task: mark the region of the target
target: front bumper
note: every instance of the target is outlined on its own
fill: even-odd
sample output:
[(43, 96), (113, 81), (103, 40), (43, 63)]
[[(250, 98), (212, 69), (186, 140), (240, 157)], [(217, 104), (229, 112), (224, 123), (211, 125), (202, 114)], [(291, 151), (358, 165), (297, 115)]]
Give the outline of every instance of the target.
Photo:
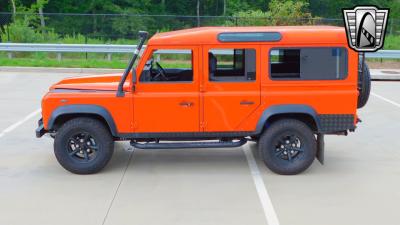
[(46, 133), (48, 132), (44, 129), (43, 121), (42, 117), (38, 122), (38, 128), (36, 130), (36, 137), (39, 138), (41, 137)]

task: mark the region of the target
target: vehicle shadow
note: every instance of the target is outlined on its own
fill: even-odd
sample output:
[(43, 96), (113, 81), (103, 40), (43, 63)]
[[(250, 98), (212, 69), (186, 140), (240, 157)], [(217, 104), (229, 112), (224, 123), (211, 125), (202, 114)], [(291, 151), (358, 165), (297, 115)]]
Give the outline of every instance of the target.
[[(243, 168), (243, 166), (248, 167), (245, 155), (243, 151), (244, 146), (236, 148), (213, 148), (191, 149), (162, 149), (146, 150), (134, 148), (127, 150), (129, 147), (129, 143), (116, 143), (114, 155), (108, 166), (104, 169), (108, 172), (122, 170), (127, 166), (127, 160), (131, 157), (129, 164), (128, 171), (133, 170), (138, 171), (161, 170), (179, 170), (194, 171), (200, 168), (202, 172), (206, 171), (237, 170), (234, 168)], [(248, 145), (257, 158), (257, 148), (255, 144), (251, 143)]]

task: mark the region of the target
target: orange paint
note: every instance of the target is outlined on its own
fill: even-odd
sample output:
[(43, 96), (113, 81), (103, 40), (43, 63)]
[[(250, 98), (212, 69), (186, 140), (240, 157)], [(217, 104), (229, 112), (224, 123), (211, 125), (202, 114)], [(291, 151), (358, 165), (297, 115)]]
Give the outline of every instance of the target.
[[(263, 111), (273, 105), (290, 104), (302, 104), (311, 106), (318, 114), (349, 114), (356, 115), (358, 94), (357, 87), (358, 65), (358, 54), (348, 47), (344, 28), (324, 26), (306, 26), (302, 27), (206, 27), (156, 34), (148, 41), (148, 45), (137, 67), (137, 80), (134, 85), (130, 74), (124, 86), (125, 97), (116, 97), (116, 91), (121, 75), (108, 75), (66, 79), (52, 86), (49, 93), (43, 98), (42, 110), (44, 125), (46, 129), (52, 112), (59, 106), (71, 104), (90, 104), (102, 106), (112, 115), (117, 128), (118, 133), (167, 132), (174, 132), (255, 131), (257, 123)], [(348, 75), (346, 79), (342, 80), (310, 81), (300, 80), (278, 81), (269, 79), (269, 50), (275, 47), (337, 47), (346, 48), (348, 53)], [(250, 48), (256, 50), (256, 80), (249, 82), (209, 82), (208, 51), (212, 49), (231, 49), (233, 48)], [(192, 51), (193, 81), (183, 83), (175, 82), (140, 82), (139, 78), (147, 60), (151, 57), (153, 51), (159, 49), (181, 49)], [(275, 42), (256, 42), (222, 43), (217, 40), (217, 35), (222, 32), (265, 32), (268, 31), (281, 32), (282, 40)], [(58, 89), (79, 90), (67, 92), (51, 92)]]

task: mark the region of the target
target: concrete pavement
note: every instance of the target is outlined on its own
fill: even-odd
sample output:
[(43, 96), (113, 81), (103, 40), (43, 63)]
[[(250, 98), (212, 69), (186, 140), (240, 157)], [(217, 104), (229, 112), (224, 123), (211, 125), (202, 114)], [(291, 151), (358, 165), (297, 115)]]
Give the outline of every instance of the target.
[(382, 81), (400, 81), (400, 69), (370, 69), (371, 77), (373, 80)]
[[(311, 168), (302, 174), (294, 176), (279, 176), (269, 171), (258, 158), (254, 143), (241, 148), (224, 149), (134, 150), (125, 142), (116, 144), (114, 156), (108, 166), (99, 174), (83, 176), (70, 173), (61, 168), (54, 157), (51, 138), (34, 138), (34, 131), (39, 115), (32, 117), (0, 137), (0, 224), (14, 225), (23, 224), (76, 224), (93, 225), (108, 224), (112, 225), (125, 224), (211, 224), (267, 224), (266, 215), (253, 176), (260, 176), (271, 201), (280, 225), (340, 224), (387, 225), (397, 224), (400, 218), (397, 210), (400, 199), (400, 142), (397, 134), (400, 127), (400, 108), (392, 103), (400, 103), (400, 83), (390, 82), (373, 82), (373, 93), (367, 106), (359, 111), (360, 117), (363, 121), (355, 132), (346, 137), (338, 136), (326, 136), (326, 159), (323, 167), (316, 160)], [(40, 107), (40, 100), (50, 84), (73, 74), (36, 72), (0, 72), (0, 103), (2, 107), (0, 119), (0, 133)], [(252, 172), (244, 152), (249, 147), (255, 157), (259, 174)]]

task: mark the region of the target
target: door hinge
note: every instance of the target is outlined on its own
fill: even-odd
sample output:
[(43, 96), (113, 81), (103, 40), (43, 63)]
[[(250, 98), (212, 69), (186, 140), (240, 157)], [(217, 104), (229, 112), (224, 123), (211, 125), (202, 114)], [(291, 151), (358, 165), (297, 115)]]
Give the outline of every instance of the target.
[(133, 130), (135, 130), (139, 127), (138, 126), (137, 122), (133, 122), (132, 125)]
[(205, 92), (205, 89), (203, 84), (200, 84), (199, 88), (200, 86), (200, 92)]
[(200, 126), (201, 128), (205, 128), (207, 124), (207, 122), (200, 122)]

